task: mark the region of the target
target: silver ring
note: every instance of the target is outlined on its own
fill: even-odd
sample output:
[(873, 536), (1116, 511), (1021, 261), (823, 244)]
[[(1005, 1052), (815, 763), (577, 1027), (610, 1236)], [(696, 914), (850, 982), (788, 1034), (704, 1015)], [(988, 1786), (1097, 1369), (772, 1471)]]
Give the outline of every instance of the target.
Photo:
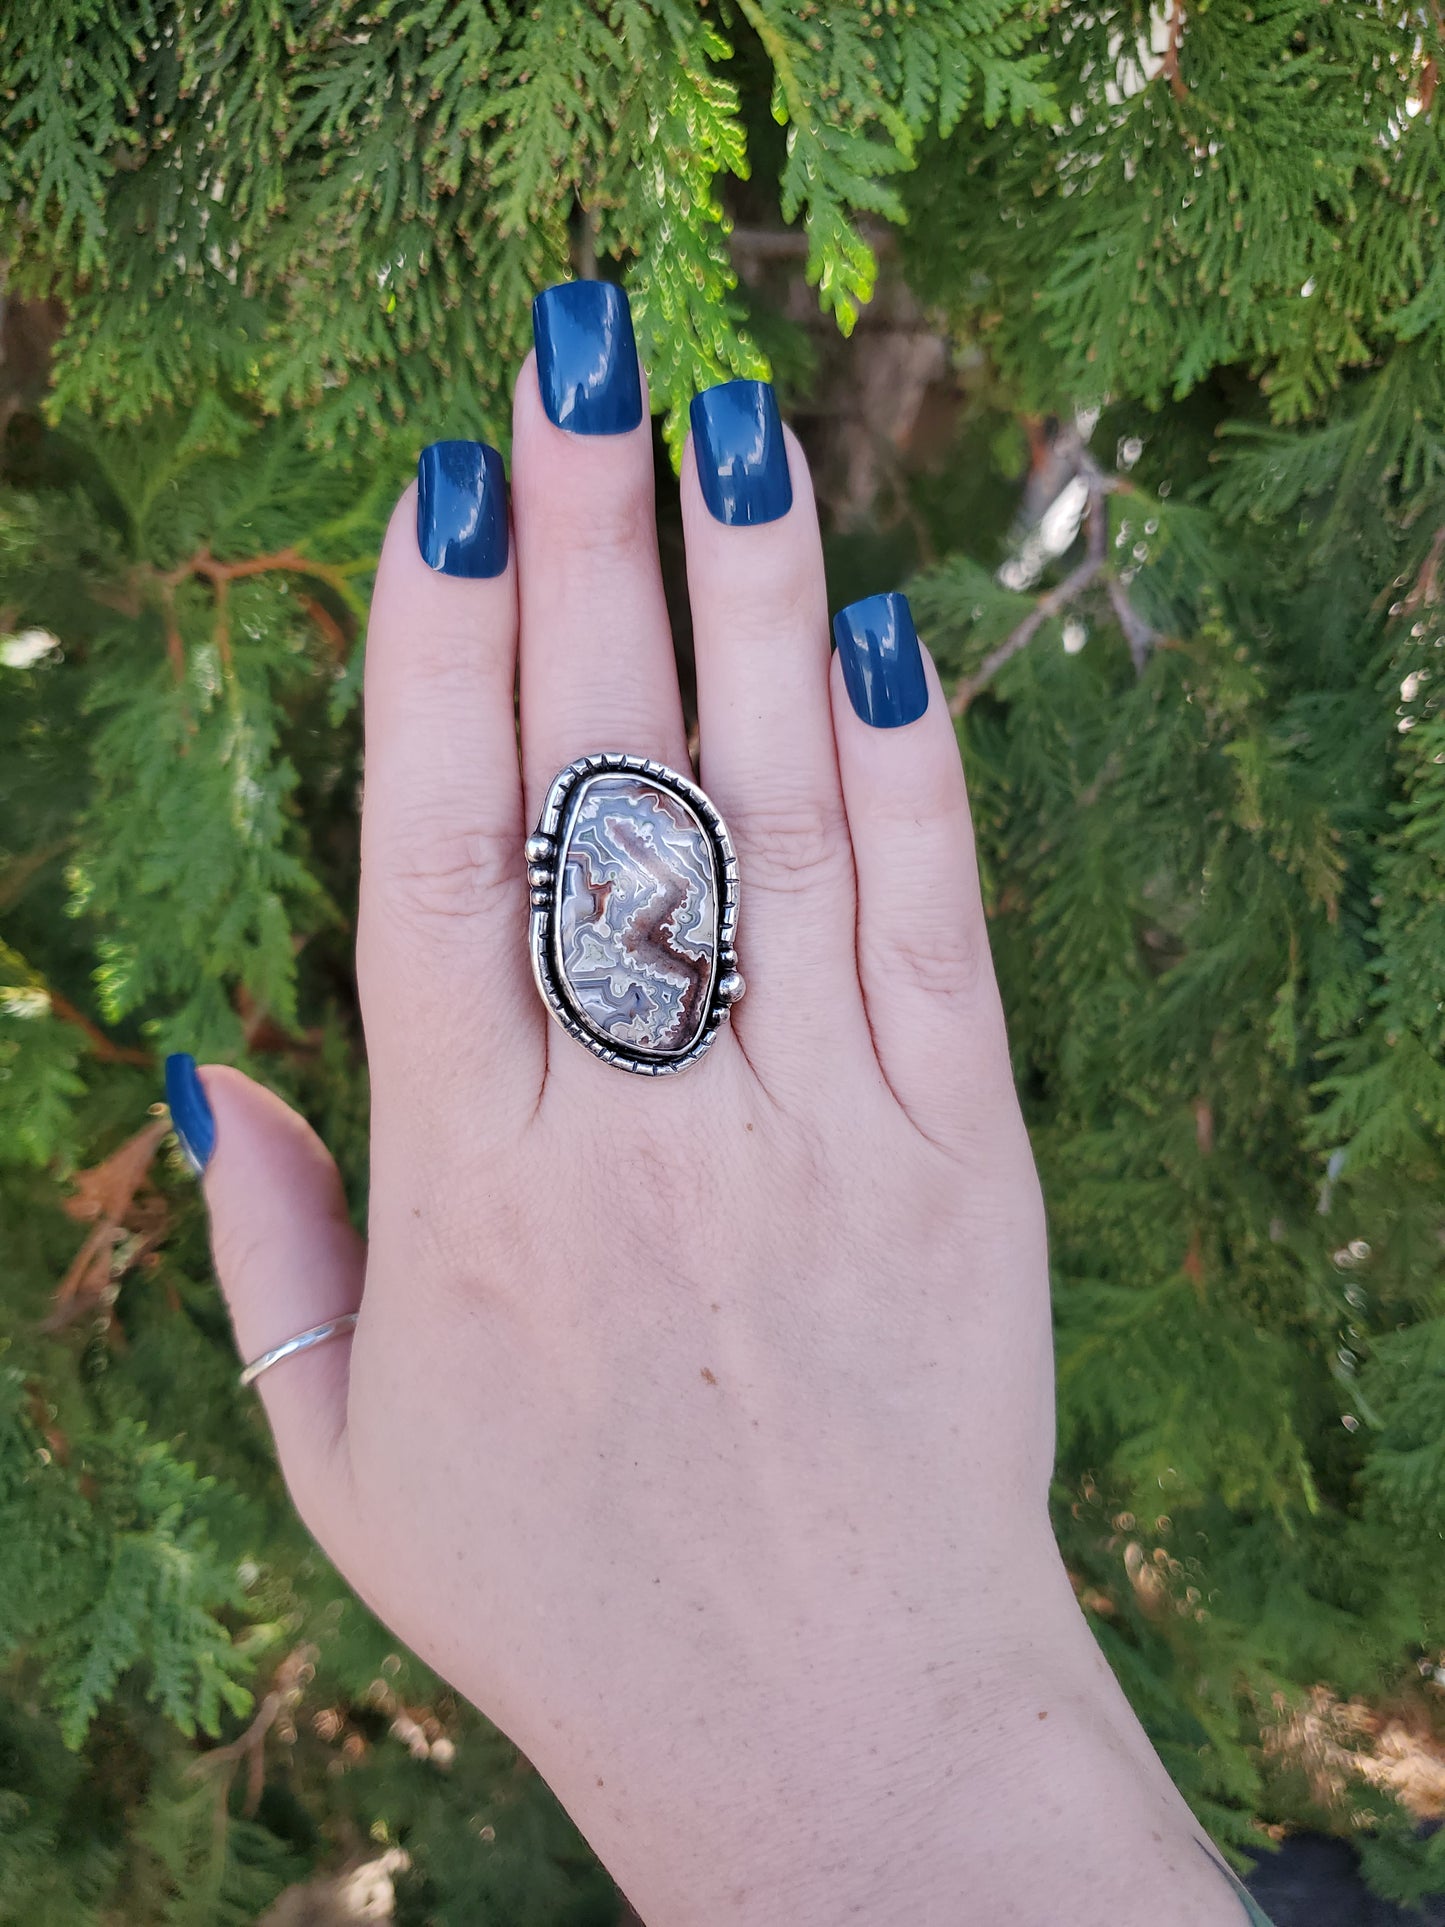
[(559, 772), (548, 790), (535, 831), (525, 844), (530, 892), (529, 944), (534, 975), (545, 1005), (566, 1032), (604, 1062), (654, 1077), (683, 1069), (706, 1052), (746, 988), (737, 967), (738, 867), (730, 837), (718, 812), (698, 785), (656, 761), (610, 752), (581, 757)]
[(334, 1318), (307, 1330), (268, 1350), (246, 1365), (239, 1374), (239, 1383), (244, 1388), (250, 1386), (258, 1376), (286, 1358), (319, 1345), (335, 1337), (351, 1332), (358, 1322), (358, 1313), (352, 1312)]

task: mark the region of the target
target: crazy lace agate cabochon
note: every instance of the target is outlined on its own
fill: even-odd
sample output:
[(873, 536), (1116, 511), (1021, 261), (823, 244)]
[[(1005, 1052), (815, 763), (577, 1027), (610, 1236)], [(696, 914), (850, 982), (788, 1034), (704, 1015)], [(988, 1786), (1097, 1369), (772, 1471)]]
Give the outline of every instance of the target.
[(668, 1057), (689, 1049), (706, 1023), (718, 959), (719, 882), (714, 846), (697, 815), (682, 797), (638, 774), (611, 771), (586, 778), (571, 801), (559, 857), (555, 923), (555, 964), (558, 982), (579, 1018), (608, 1045)]

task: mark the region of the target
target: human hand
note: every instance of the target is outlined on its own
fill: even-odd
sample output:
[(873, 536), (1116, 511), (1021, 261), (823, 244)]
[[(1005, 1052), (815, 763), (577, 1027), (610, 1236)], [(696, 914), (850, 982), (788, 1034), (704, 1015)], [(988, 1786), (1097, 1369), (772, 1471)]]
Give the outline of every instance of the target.
[(296, 1504), (318, 1539), (380, 1617), (525, 1748), (652, 1927), (889, 1917), (961, 1921), (1075, 1922), (1220, 1924), (1240, 1915), (1086, 1635), (1048, 1528), (1052, 1392), (1045, 1228), (988, 954), (962, 769), (946, 703), (899, 600), (845, 618), (831, 670), (821, 549), (805, 461), (756, 383), (706, 396), (681, 476), (697, 671), (701, 782), (730, 827), (741, 870), (740, 961), (749, 992), (704, 1059), (675, 1077), (631, 1077), (587, 1054), (550, 1021), (530, 980), (524, 840), (555, 772), (582, 753), (613, 749), (690, 767), (653, 525), (653, 456), (624, 306), (595, 284), (542, 298), (538, 347), (516, 384), (511, 544), (498, 462), (463, 444), (424, 459), (423, 558), (414, 490), (397, 507), (378, 570), (366, 663), (366, 780), (358, 968), (373, 1092), (369, 1243), (349, 1228), (334, 1165), (307, 1126), (270, 1094), (228, 1068), (173, 1072), (173, 1113), (204, 1168), (217, 1265), (244, 1358), (344, 1312), (360, 1312), (353, 1335), (286, 1359), (258, 1379)]

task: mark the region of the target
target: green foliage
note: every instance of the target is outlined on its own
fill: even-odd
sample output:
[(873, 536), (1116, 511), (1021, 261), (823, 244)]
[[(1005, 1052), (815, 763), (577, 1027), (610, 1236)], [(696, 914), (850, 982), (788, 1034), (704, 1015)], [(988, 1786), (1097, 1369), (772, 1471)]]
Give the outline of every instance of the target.
[[(420, 441), (502, 428), (535, 288), (577, 269), (626, 281), (653, 396), (676, 454), (694, 387), (785, 358), (797, 387), (828, 362), (732, 263), (732, 224), (800, 223), (803, 276), (845, 334), (873, 294), (883, 236), (970, 372), (941, 473), (911, 477), (905, 523), (841, 554), (851, 593), (916, 537), (915, 612), (965, 710), (961, 730), (1014, 1059), (1051, 1206), (1059, 1349), (1058, 1531), (1086, 1611), (1181, 1789), (1230, 1851), (1258, 1850), (1260, 1820), (1364, 1829), (1376, 1887), (1405, 1900), (1445, 1890), (1440, 1850), (1360, 1780), (1325, 1814), (1262, 1731), (1319, 1686), (1438, 1719), (1420, 1682), (1442, 1658), (1438, 1539), (1445, 1526), (1445, 996), (1445, 337), (1439, 22), (1431, 8), (1301, 0), (1040, 10), (1008, 0), (536, 0), (235, 0), (22, 0), (0, 23), (0, 234), (13, 312), (58, 326), (44, 398), (6, 390), (0, 525), (0, 1907), (38, 1927), (250, 1920), (315, 1864), (401, 1846), (397, 1919), (589, 1924), (616, 1918), (617, 1898), (538, 1779), (353, 1602), (295, 1523), (254, 1404), (239, 1396), (196, 1198), (171, 1147), (121, 1182), (171, 1044), (247, 1063), (313, 1117), (364, 1204), (367, 1094), (350, 954), (357, 864), (359, 636), (383, 521)], [(1061, 554), (1039, 546), (1038, 512), (1072, 474), (1085, 521)]]
[(87, 1439), (84, 1485), (44, 1444), (24, 1408), (25, 1386), (12, 1371), (0, 1383), (0, 1519), (9, 1555), (0, 1592), (0, 1662), (23, 1650), (34, 1662), (66, 1743), (76, 1747), (123, 1674), (143, 1666), (146, 1692), (184, 1734), (218, 1731), (223, 1707), (239, 1713), (249, 1706), (249, 1694), (235, 1682), (241, 1663), (218, 1615), (239, 1604), (235, 1571), (215, 1546), (203, 1515), (215, 1505), (214, 1481), (201, 1478), (132, 1420), (120, 1419)]
[(386, 1837), (403, 1847), (411, 1864), (396, 1879), (396, 1927), (612, 1927), (618, 1918), (618, 1896), (544, 1782), (500, 1735), (476, 1733), (451, 1769), (407, 1776), (360, 1774), (358, 1790), (368, 1807), (379, 1813)]

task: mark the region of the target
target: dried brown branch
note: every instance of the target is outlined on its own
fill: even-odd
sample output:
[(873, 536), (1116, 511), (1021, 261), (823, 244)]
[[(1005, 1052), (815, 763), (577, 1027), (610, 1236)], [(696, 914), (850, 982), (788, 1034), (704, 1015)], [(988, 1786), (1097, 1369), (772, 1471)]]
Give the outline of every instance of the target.
[(54, 1332), (104, 1303), (111, 1289), (115, 1248), (127, 1234), (137, 1236), (130, 1263), (159, 1242), (167, 1224), (163, 1200), (143, 1195), (154, 1154), (171, 1127), (168, 1116), (147, 1124), (98, 1165), (77, 1174), (74, 1193), (63, 1205), (69, 1217), (93, 1225), (53, 1294), (52, 1308), (43, 1328)]

